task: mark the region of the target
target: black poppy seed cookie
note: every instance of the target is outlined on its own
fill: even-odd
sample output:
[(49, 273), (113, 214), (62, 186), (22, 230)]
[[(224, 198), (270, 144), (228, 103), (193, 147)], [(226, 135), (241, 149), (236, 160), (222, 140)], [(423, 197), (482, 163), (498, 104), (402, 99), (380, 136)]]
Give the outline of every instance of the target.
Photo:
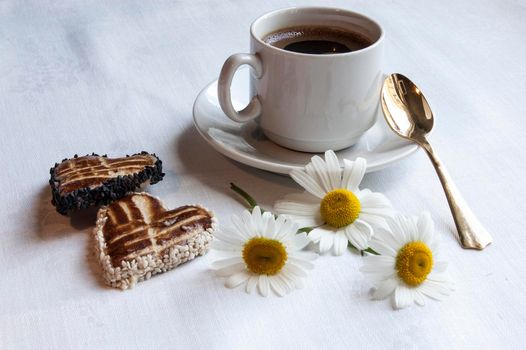
[(89, 207), (108, 204), (115, 200), (123, 197), (128, 193), (135, 190), (147, 182), (154, 184), (162, 180), (164, 174), (162, 170), (162, 162), (156, 155), (142, 152), (135, 155), (118, 158), (109, 158), (105, 155), (101, 156), (94, 154), (79, 157), (75, 155), (72, 159), (64, 159), (61, 163), (57, 163), (50, 170), (51, 177), (49, 181), (52, 193), (52, 203), (60, 214), (65, 215), (71, 211)]

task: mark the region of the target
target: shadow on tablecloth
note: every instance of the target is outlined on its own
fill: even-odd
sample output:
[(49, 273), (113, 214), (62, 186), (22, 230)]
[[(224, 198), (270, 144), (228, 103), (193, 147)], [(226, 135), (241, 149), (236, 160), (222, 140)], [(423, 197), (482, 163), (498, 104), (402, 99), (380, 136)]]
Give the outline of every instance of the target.
[(234, 182), (242, 187), (248, 183), (252, 184), (257, 183), (261, 185), (250, 188), (245, 188), (256, 198), (264, 202), (264, 198), (269, 195), (268, 185), (273, 184), (287, 188), (291, 192), (296, 191), (297, 187), (291, 179), (285, 176), (254, 168), (240, 163), (226, 157), (221, 154), (214, 149), (201, 137), (192, 123), (178, 135), (174, 141), (174, 146), (177, 151), (175, 155), (178, 159), (173, 163), (182, 163), (184, 166), (184, 172), (192, 175), (192, 177), (213, 191), (225, 194), (236, 199), (245, 206), (244, 202), (230, 190), (229, 182)]
[(34, 212), (36, 216), (34, 219), (37, 227), (35, 227), (36, 239), (40, 241), (45, 241), (57, 239), (67, 239), (68, 236), (76, 234), (84, 234), (89, 235), (88, 244), (84, 257), (86, 267), (94, 278), (99, 287), (108, 288), (103, 281), (101, 271), (93, 250), (94, 240), (91, 233), (95, 225), (98, 207), (93, 207), (74, 212), (67, 216), (59, 214), (51, 203), (51, 192), (49, 186), (45, 186), (36, 194), (34, 204), (35, 208)]
[(45, 186), (39, 191), (35, 197), (35, 210), (33, 211), (36, 215), (35, 221), (37, 225), (35, 228), (38, 238), (44, 240), (57, 239), (73, 233), (84, 232), (90, 232), (95, 225), (97, 211), (97, 207), (89, 208), (74, 212), (67, 216), (59, 214), (51, 203), (51, 192), (49, 186)]

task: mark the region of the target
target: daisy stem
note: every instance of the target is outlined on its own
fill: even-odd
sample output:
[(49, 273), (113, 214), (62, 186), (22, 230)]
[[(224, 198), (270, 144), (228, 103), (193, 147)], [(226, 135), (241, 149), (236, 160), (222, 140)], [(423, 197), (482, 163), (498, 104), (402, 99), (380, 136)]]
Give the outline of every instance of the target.
[[(248, 205), (250, 211), (251, 211), (258, 205), (254, 198), (250, 195), (244, 190), (235, 184), (231, 182), (230, 185), (230, 189), (237, 193), (239, 195), (245, 200)], [(303, 227), (303, 228), (298, 229), (297, 234), (305, 232), (306, 233), (308, 233), (314, 229), (316, 227)], [(260, 208), (262, 212), (263, 212), (267, 211), (261, 208)], [(277, 217), (274, 213), (274, 217), (276, 218)]]
[(258, 205), (257, 203), (252, 196), (251, 196), (245, 191), (233, 183), (231, 181), (230, 186), (231, 190), (232, 190), (242, 197), (247, 203), (250, 209), (251, 210)]

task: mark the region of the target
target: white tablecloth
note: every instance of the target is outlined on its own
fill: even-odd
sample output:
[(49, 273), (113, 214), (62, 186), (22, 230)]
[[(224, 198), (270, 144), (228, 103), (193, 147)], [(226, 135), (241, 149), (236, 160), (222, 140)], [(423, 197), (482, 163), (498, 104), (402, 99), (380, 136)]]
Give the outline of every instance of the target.
[(211, 272), (211, 254), (124, 292), (102, 286), (98, 267), (91, 256), (89, 235), (94, 223), (93, 210), (70, 218), (57, 215), (50, 203), (49, 168), (62, 158), (94, 152), (117, 156), (145, 150), (159, 154), (165, 167), (166, 179), (148, 190), (172, 206), (199, 202), (215, 211), (222, 225), (230, 225), (230, 215), (242, 211), (244, 205), (227, 189), (231, 180), (250, 191), (266, 208), (283, 195), (301, 189), (288, 178), (243, 166), (218, 154), (200, 138), (192, 124), (192, 103), (201, 88), (216, 77), (227, 55), (248, 50), (248, 28), (251, 21), (264, 12), (291, 5), (320, 5), (322, 1), (81, 1), (2, 1), (0, 7), (0, 181), (2, 188), (0, 211), (0, 349), (158, 348), (259, 349), (314, 348), (521, 348), (526, 340), (526, 222), (525, 217), (526, 133), (525, 110), (526, 86), (526, 5), (524, 1), (327, 1), (322, 4), (347, 8), (375, 17), (387, 30), (385, 72), (399, 71), (413, 78), (425, 92), (438, 119), (432, 140), (464, 196), (496, 240), (483, 252), (461, 250), (453, 235), (453, 224), (444, 196), (431, 164), (421, 152), (384, 170), (367, 175), (363, 185), (386, 194), (400, 211), (412, 214), (429, 209), (443, 238), (443, 250), (456, 283), (456, 292), (444, 302), (429, 302), (427, 307), (393, 311), (387, 301), (369, 301), (370, 286), (359, 272), (361, 257), (348, 251), (343, 257), (325, 256), (319, 258), (303, 289), (282, 298), (265, 298), (223, 288), (223, 281)]

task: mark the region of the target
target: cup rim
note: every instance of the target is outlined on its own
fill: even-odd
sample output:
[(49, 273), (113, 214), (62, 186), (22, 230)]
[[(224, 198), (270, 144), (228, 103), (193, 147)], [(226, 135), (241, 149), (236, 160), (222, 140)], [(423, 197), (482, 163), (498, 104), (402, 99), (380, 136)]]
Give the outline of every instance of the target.
[[(267, 48), (278, 53), (294, 56), (326, 59), (340, 57), (348, 57), (363, 53), (373, 49), (379, 45), (383, 41), (385, 34), (382, 26), (375, 20), (370, 17), (357, 12), (335, 7), (313, 6), (291, 6), (293, 7), (282, 8), (268, 12), (260, 16), (251, 23), (250, 28), (250, 34), (252, 38)], [(365, 19), (371, 22), (379, 28), (380, 34), (378, 38), (370, 45), (362, 49), (344, 53), (340, 53), (328, 55), (312, 54), (295, 52), (286, 50), (270, 45), (257, 36), (254, 31), (259, 22), (265, 19), (291, 10), (330, 11), (344, 13)]]

